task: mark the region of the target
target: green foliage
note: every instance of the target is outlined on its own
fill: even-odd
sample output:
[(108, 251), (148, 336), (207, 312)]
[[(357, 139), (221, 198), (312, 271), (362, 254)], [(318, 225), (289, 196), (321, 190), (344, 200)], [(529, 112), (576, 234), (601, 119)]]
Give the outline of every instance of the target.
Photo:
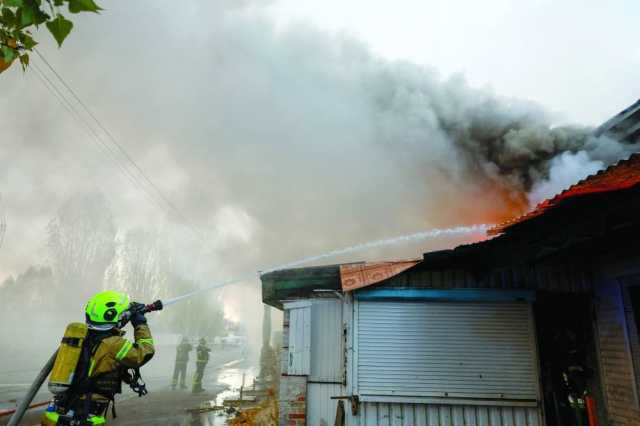
[(73, 28), (73, 23), (62, 14), (61, 10), (66, 4), (69, 13), (75, 14), (83, 12), (99, 13), (102, 8), (92, 0), (0, 0), (0, 73), (9, 67), (16, 58), (25, 70), (29, 64), (29, 54), (37, 44), (33, 37), (31, 28), (38, 28), (41, 24), (45, 24), (47, 28), (60, 47)]
[(98, 13), (102, 9), (92, 0), (69, 0), (69, 10), (71, 13), (90, 12)]
[(70, 32), (73, 27), (73, 23), (65, 18), (59, 14), (56, 18), (46, 23), (47, 27), (57, 42), (60, 47), (63, 42)]

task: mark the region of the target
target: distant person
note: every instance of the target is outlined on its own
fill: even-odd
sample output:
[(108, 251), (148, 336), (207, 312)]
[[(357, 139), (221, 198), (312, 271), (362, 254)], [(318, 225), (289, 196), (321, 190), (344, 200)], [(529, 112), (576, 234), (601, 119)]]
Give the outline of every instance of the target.
[[(49, 382), (49, 388), (54, 394), (54, 398), (44, 413), (41, 422), (44, 426), (59, 425), (105, 425), (109, 406), (114, 403), (115, 394), (121, 393), (122, 381), (128, 384), (141, 396), (146, 394), (146, 388), (140, 381), (139, 368), (152, 358), (155, 351), (152, 337), (143, 310), (143, 305), (134, 302), (130, 303), (127, 295), (113, 291), (104, 291), (93, 296), (86, 305), (86, 323), (72, 323), (68, 326), (59, 349)], [(121, 336), (125, 334), (121, 329), (129, 319), (134, 329), (135, 344)]]
[(203, 392), (202, 382), (205, 368), (209, 360), (210, 355), (209, 354), (211, 350), (206, 344), (206, 340), (203, 338), (201, 338), (197, 347), (196, 348), (196, 371), (194, 375), (193, 385), (192, 392), (197, 393)]
[(188, 339), (183, 336), (181, 341), (176, 350), (176, 357), (174, 370), (172, 384), (172, 389), (175, 390), (179, 380), (181, 389), (186, 389), (187, 387), (185, 383), (186, 379), (187, 370), (187, 366), (189, 359), (189, 354), (193, 348)]

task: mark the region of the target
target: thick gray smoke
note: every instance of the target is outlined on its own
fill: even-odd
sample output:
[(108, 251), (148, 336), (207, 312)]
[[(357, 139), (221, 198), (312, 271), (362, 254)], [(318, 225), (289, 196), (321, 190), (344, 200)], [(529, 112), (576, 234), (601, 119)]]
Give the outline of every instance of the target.
[[(0, 115), (7, 124), (0, 137), (0, 186), (8, 224), (4, 247), (0, 251), (0, 279), (23, 272), (31, 265), (46, 265), (63, 272), (56, 257), (46, 258), (47, 225), (71, 198), (99, 192), (104, 199), (103, 217), (87, 210), (101, 225), (99, 238), (110, 236), (103, 246), (92, 248), (88, 271), (102, 264), (102, 278), (85, 279), (85, 290), (120, 286), (145, 295), (177, 295), (175, 275), (203, 285), (354, 244), (438, 227), (497, 222), (522, 212), (530, 205), (529, 193), (546, 194), (556, 189), (552, 167), (565, 151), (601, 167), (625, 155), (631, 148), (604, 137), (593, 137), (588, 127), (552, 127), (553, 120), (541, 107), (469, 87), (461, 76), (441, 77), (432, 69), (405, 62), (392, 62), (376, 56), (357, 39), (326, 33), (302, 24), (277, 29), (256, 1), (230, 7), (227, 1), (153, 2), (110, 2), (102, 16), (79, 17), (76, 28), (61, 51), (45, 41), (40, 48), (202, 236), (196, 240), (174, 215), (165, 215), (119, 174), (118, 167), (94, 145), (30, 71), (24, 76), (16, 69), (1, 76)], [(259, 311), (255, 282), (222, 291), (228, 315), (238, 317)], [(456, 239), (362, 254), (365, 258), (414, 257), (427, 250), (464, 242)], [(57, 283), (75, 294), (77, 287), (58, 275)]]

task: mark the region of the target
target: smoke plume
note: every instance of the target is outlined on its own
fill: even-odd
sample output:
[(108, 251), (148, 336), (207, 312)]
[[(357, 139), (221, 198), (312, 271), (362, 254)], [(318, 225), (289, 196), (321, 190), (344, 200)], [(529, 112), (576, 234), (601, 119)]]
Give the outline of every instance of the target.
[[(12, 70), (1, 77), (0, 115), (11, 125), (3, 127), (0, 155), (0, 188), (9, 226), (1, 252), (0, 278), (20, 274), (32, 265), (48, 264), (45, 243), (49, 221), (72, 197), (100, 192), (106, 205), (101, 237), (111, 236), (104, 246), (91, 248), (103, 266), (105, 253), (112, 255), (103, 283), (85, 282), (91, 291), (106, 285), (144, 290), (151, 294), (176, 295), (169, 279), (149, 276), (169, 264), (171, 272), (202, 286), (353, 244), (440, 227), (493, 223), (524, 212), (535, 201), (570, 183), (572, 176), (553, 171), (579, 166), (575, 173), (581, 176), (626, 155), (634, 148), (604, 137), (592, 136), (592, 129), (578, 126), (553, 127), (553, 118), (540, 106), (470, 87), (461, 76), (442, 77), (435, 70), (407, 62), (389, 61), (374, 54), (361, 41), (344, 35), (329, 34), (302, 23), (278, 28), (264, 11), (261, 2), (202, 1), (181, 3), (157, 2), (112, 2), (101, 16), (81, 18), (63, 50), (56, 50), (41, 31), (43, 52), (190, 223), (158, 209), (121, 175), (117, 165), (99, 149), (41, 84), (35, 73)], [(260, 321), (259, 296), (255, 283), (220, 290), (227, 316)], [(465, 242), (464, 237), (370, 251), (357, 258), (417, 257), (424, 251)], [(153, 284), (153, 289), (126, 280), (134, 275)], [(165, 253), (161, 259), (142, 258), (140, 252)], [(195, 239), (188, 228), (195, 228), (200, 236)]]

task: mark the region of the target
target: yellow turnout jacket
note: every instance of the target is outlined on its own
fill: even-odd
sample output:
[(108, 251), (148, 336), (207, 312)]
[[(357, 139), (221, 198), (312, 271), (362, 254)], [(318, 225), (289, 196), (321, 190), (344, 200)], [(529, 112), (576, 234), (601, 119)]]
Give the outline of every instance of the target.
[[(134, 328), (134, 343), (123, 337), (124, 332), (115, 329), (113, 336), (106, 337), (101, 340), (90, 360), (88, 378), (93, 379), (95, 390), (91, 395), (92, 400), (98, 402), (109, 402), (109, 397), (98, 393), (102, 390), (110, 394), (109, 390), (120, 389), (121, 383), (119, 372), (120, 368), (139, 368), (150, 360), (155, 352), (154, 345), (150, 330), (147, 325), (143, 324)], [(45, 411), (40, 425), (49, 426), (57, 425), (60, 413)], [(100, 413), (91, 413), (88, 420), (93, 425), (106, 425), (106, 418)], [(73, 407), (65, 407), (68, 409)]]
[(92, 378), (104, 373), (112, 372), (120, 366), (135, 368), (141, 367), (152, 358), (155, 352), (153, 340), (148, 326), (143, 324), (136, 327), (134, 331), (134, 344), (120, 335), (115, 335), (102, 340), (91, 360), (89, 372), (89, 377)]

